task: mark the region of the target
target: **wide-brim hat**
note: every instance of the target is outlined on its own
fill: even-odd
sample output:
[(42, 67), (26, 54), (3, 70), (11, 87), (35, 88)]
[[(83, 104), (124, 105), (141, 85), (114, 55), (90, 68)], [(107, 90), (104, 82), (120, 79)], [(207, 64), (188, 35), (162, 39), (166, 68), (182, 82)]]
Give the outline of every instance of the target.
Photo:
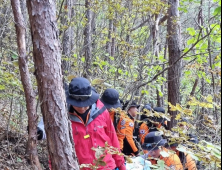
[(165, 113), (165, 109), (162, 107), (156, 107), (153, 109), (155, 112), (164, 113)]
[(103, 104), (104, 104), (107, 109), (109, 109), (114, 108), (114, 109), (118, 108), (122, 108), (122, 106), (119, 100), (118, 103), (114, 104), (105, 103), (104, 100), (100, 99)]
[(145, 138), (144, 144), (142, 145), (142, 149), (145, 150), (149, 150), (147, 151), (154, 150), (158, 150), (160, 146), (165, 146), (165, 145), (167, 142), (167, 140), (162, 138), (161, 134), (162, 136), (161, 132), (157, 131), (153, 131), (155, 132), (150, 132)]
[(106, 89), (103, 94), (101, 98), (100, 99), (103, 104), (104, 104), (107, 109), (116, 108), (114, 109), (118, 108), (122, 108), (121, 102), (120, 102), (119, 98), (119, 94), (117, 90), (110, 88), (108, 89)]
[(129, 104), (129, 109), (132, 107), (136, 107), (137, 109), (141, 106), (137, 104), (136, 101), (132, 101), (130, 104), (130, 101), (126, 101), (126, 102), (123, 107), (123, 110), (125, 110)]
[(78, 78), (74, 78), (69, 85), (69, 89), (67, 93), (66, 91), (67, 98), (66, 99), (67, 103), (73, 106), (80, 107), (85, 107), (93, 105), (99, 98), (99, 94), (97, 94), (94, 90), (93, 91), (90, 83), (87, 79), (80, 77)]

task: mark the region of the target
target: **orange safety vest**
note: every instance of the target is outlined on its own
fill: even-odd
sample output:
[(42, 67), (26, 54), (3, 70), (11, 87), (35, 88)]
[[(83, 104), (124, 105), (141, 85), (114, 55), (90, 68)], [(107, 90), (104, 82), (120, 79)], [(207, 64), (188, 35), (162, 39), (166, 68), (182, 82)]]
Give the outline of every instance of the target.
[(180, 160), (183, 165), (185, 169), (190, 170), (197, 170), (196, 164), (195, 160), (190, 156), (192, 155), (183, 152), (177, 151), (176, 152), (176, 153), (180, 159)]
[(123, 153), (126, 155), (131, 155), (138, 154), (137, 151), (138, 153), (138, 149), (134, 141), (133, 135), (134, 129), (134, 119), (128, 118), (126, 120), (126, 128), (125, 133), (126, 135), (124, 140), (124, 144)]
[[(146, 135), (150, 132), (149, 127), (148, 127), (146, 122), (144, 122), (140, 125), (139, 130), (139, 136), (141, 144), (143, 144), (145, 139)], [(156, 124), (157, 128), (161, 128), (162, 124), (160, 122), (157, 126)], [(165, 121), (164, 124), (167, 125), (167, 121)]]
[[(160, 160), (162, 160), (166, 163), (164, 164), (174, 170), (183, 170), (183, 166), (181, 162), (179, 156), (178, 158), (177, 154), (173, 154), (169, 152), (170, 151), (165, 148), (163, 148), (163, 151), (167, 152), (169, 155), (169, 157), (164, 157), (160, 156)], [(157, 164), (157, 161), (155, 160), (150, 160), (153, 165)]]
[(109, 114), (110, 112), (110, 116), (115, 128), (118, 139), (120, 145), (120, 149), (123, 150), (124, 139), (126, 134), (126, 122), (127, 118), (126, 117), (123, 113), (119, 114), (118, 114), (114, 111), (110, 111)]

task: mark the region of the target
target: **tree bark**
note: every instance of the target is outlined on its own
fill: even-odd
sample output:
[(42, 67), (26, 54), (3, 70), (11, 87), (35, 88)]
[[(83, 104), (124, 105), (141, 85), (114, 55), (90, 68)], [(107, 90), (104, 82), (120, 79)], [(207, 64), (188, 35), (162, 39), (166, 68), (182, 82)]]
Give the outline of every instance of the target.
[(65, 29), (64, 31), (62, 43), (63, 48), (62, 52), (62, 56), (66, 58), (66, 59), (62, 61), (62, 67), (63, 75), (68, 75), (68, 73), (70, 69), (70, 62), (71, 46), (71, 39), (72, 35), (71, 31), (72, 26), (71, 28), (70, 22), (72, 15), (72, 5), (71, 0), (66, 0), (65, 4), (65, 8), (61, 20), (62, 25), (66, 25), (67, 27), (66, 31)]
[(32, 85), (31, 80), (31, 79), (26, 58), (26, 42), (25, 38), (26, 36), (26, 32), (24, 20), (21, 9), (19, 0), (11, 0), (11, 3), (14, 16), (15, 25), (17, 37), (17, 41), (19, 57), (19, 68), (22, 82), (25, 94), (26, 103), (28, 119), (29, 131), (29, 133), (27, 145), (27, 154), (29, 158), (30, 163), (36, 168), (34, 169), (42, 170), (41, 165), (39, 161), (37, 150), (37, 133), (36, 135), (37, 129), (37, 121), (38, 117), (35, 109), (36, 103), (35, 96)]
[[(169, 15), (168, 22), (167, 30), (168, 32), (168, 40), (169, 60), (169, 65), (171, 65), (181, 57), (181, 35), (179, 19), (180, 15), (179, 14), (179, 0), (169, 0), (169, 3), (170, 7), (168, 11), (168, 17)], [(168, 70), (168, 100), (171, 104), (175, 105), (181, 101), (179, 101), (180, 87), (181, 65), (181, 61), (179, 61)], [(170, 115), (171, 113), (172, 118), (170, 124), (169, 122), (169, 127), (170, 129), (176, 125), (177, 123), (175, 119), (177, 112), (173, 112), (169, 110)]]
[[(112, 37), (111, 37), (113, 30), (113, 19), (110, 19), (109, 22), (109, 26), (108, 30), (109, 28), (108, 33), (108, 41), (106, 45), (106, 50), (110, 57), (111, 55), (111, 51)], [(109, 61), (109, 59), (106, 60)]]
[(91, 1), (89, 0), (85, 0), (86, 16), (87, 23), (86, 24), (84, 32), (84, 48), (85, 64), (85, 70), (84, 77), (89, 78), (91, 74), (90, 70), (92, 61), (92, 21), (91, 23), (92, 17), (92, 13), (90, 9), (91, 5)]
[[(194, 80), (196, 81), (195, 82), (191, 92), (190, 95), (192, 98), (194, 96), (196, 88), (198, 84), (199, 80), (199, 78), (198, 78)], [(188, 110), (190, 107), (190, 105), (187, 105)]]
[(73, 143), (73, 139), (66, 109), (65, 93), (64, 92), (62, 79), (61, 60), (61, 55), (58, 32), (56, 20), (56, 6), (55, 1), (47, 0), (42, 1), (36, 0), (27, 0), (27, 3), (32, 35), (33, 49), (35, 68), (35, 74), (37, 79), (39, 96), (41, 109), (43, 116), (47, 138), (49, 155), (52, 163), (52, 170), (74, 170), (79, 169), (76, 154), (74, 150)]

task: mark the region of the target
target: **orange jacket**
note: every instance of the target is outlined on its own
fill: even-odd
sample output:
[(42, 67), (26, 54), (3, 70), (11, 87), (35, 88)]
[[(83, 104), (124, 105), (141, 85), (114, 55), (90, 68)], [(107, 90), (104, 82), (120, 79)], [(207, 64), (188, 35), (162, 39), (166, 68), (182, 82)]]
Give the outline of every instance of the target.
[[(170, 151), (165, 148), (163, 148), (163, 151), (167, 152), (169, 155), (169, 157), (164, 157), (160, 156), (160, 160), (162, 160), (166, 163), (164, 164), (174, 170), (183, 170), (183, 167), (181, 163), (180, 158), (176, 155), (178, 154), (173, 154), (169, 152)], [(151, 160), (151, 162), (153, 165), (157, 164), (157, 161), (155, 160)]]
[(110, 116), (116, 130), (116, 132), (120, 146), (120, 149), (123, 150), (123, 145), (125, 136), (126, 126), (126, 118), (124, 114), (123, 113), (119, 114), (118, 114), (114, 111), (110, 111), (109, 114), (110, 112)]
[(140, 127), (139, 128), (139, 136), (141, 144), (143, 144), (146, 136), (149, 132), (149, 129), (146, 123), (142, 123)]
[[(144, 122), (140, 125), (139, 130), (139, 136), (141, 144), (143, 144), (146, 136), (150, 131), (148, 126), (146, 122)], [(157, 128), (161, 128), (162, 124), (160, 123), (157, 125), (156, 126)], [(165, 121), (164, 124), (167, 125), (167, 121)]]
[(131, 117), (130, 117), (126, 119), (126, 128), (125, 133), (126, 135), (124, 140), (124, 144), (123, 153), (126, 155), (137, 155), (138, 153), (138, 149), (134, 141), (133, 133), (134, 131), (134, 119)]
[(183, 164), (185, 169), (192, 170), (197, 170), (196, 163), (194, 159), (192, 158), (190, 154), (185, 153), (178, 151), (176, 151), (176, 153), (180, 159), (182, 164)]

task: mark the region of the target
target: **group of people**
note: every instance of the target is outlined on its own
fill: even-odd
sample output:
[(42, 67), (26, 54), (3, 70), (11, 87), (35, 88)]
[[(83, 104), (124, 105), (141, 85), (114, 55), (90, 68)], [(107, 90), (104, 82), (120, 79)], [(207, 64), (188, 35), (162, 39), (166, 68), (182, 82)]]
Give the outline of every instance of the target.
[[(95, 90), (87, 79), (80, 77), (78, 78), (74, 78), (70, 83), (66, 93), (67, 97), (66, 100), (69, 107), (69, 115), (72, 126), (73, 138), (75, 144), (75, 148), (79, 163), (80, 164), (93, 164), (96, 159), (95, 152), (90, 148), (104, 147), (106, 142), (111, 146), (116, 148), (125, 155), (134, 157), (136, 156), (140, 156), (149, 161), (154, 165), (157, 164), (157, 160), (159, 159), (164, 161), (166, 166), (170, 167), (171, 169), (180, 170), (186, 169), (191, 170), (196, 170), (196, 163), (189, 154), (183, 153), (176, 150), (178, 144), (173, 144), (169, 145), (167, 141), (158, 129), (162, 126), (167, 128), (167, 122), (164, 118), (150, 117), (148, 116), (147, 112), (165, 113), (164, 108), (158, 107), (152, 109), (150, 105), (145, 105), (142, 109), (142, 114), (139, 119), (139, 123), (137, 123), (139, 105), (134, 101), (121, 102), (118, 91), (114, 89), (106, 89), (101, 96)], [(106, 162), (106, 166), (99, 167), (99, 170), (126, 170), (125, 161), (124, 157), (119, 155), (111, 155), (107, 153), (103, 161)], [(38, 129), (38, 139), (41, 140), (46, 138), (43, 120), (39, 122)], [(161, 156), (161, 152), (166, 152), (165, 156)], [(169, 151), (169, 150), (176, 151), (173, 153)], [(83, 170), (88, 170), (88, 168), (83, 168)]]

